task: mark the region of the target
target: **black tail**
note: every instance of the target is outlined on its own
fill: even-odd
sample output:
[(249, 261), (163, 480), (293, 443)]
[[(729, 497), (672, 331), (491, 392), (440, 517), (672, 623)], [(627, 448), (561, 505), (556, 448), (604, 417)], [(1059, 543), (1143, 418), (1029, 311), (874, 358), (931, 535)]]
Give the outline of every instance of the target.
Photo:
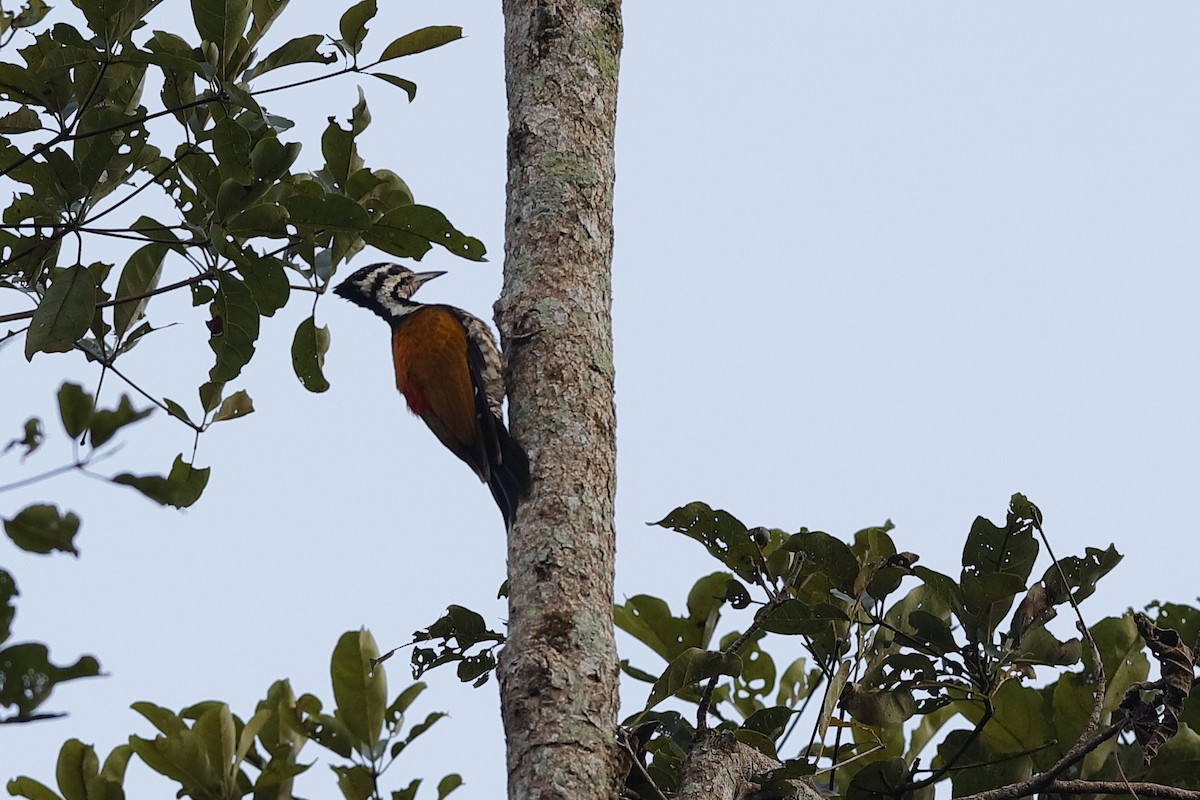
[(500, 451), (490, 465), (489, 489), (503, 516), (507, 528), (511, 528), (515, 518), (518, 505), (528, 494), (530, 479), (528, 457), (520, 445), (512, 439), (503, 424), (499, 424), (495, 427)]

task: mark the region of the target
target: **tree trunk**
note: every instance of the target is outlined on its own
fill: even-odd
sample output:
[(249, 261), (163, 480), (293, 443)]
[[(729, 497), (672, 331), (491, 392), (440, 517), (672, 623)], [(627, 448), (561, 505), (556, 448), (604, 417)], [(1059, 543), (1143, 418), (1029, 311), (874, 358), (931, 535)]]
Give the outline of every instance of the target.
[(616, 748), (617, 668), (612, 628), (615, 470), (615, 419), (611, 324), (612, 205), (617, 74), (622, 35), (619, 0), (503, 0), (509, 121), (505, 280), (496, 315), (509, 365), (510, 430), (531, 456), (532, 488), (509, 535), (509, 631), (499, 673), (511, 798), (611, 798), (618, 792), (620, 759)]
[[(767, 772), (780, 766), (779, 762), (738, 741), (730, 733), (710, 732), (695, 744), (684, 764), (681, 786), (677, 796), (681, 800), (741, 800), (752, 795), (757, 786), (748, 779), (754, 774)], [(798, 780), (790, 782), (797, 798), (804, 800), (822, 800), (823, 795), (809, 784)]]

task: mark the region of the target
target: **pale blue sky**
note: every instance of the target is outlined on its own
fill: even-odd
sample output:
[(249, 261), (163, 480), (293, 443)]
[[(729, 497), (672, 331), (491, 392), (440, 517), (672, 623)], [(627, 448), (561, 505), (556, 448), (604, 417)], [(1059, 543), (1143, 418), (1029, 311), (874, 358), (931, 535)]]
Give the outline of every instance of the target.
[[(617, 596), (657, 593), (679, 609), (693, 580), (718, 568), (695, 544), (643, 524), (695, 498), (725, 508), (750, 525), (820, 528), (841, 536), (891, 517), (898, 544), (937, 570), (957, 574), (960, 543), (977, 513), (1001, 520), (1009, 495), (1021, 490), (1039, 505), (1060, 556), (1113, 542), (1127, 559), (1082, 608), (1090, 621), (1155, 598), (1192, 602), (1198, 592), (1186, 557), (1196, 493), (1200, 179), (1200, 8), (1185, 3), (826, 4), (628, 3), (619, 110), (614, 309), (619, 443)], [(0, 496), (0, 515), (48, 498), (81, 512), (80, 560), (2, 553), (21, 588), (14, 638), (45, 638), (60, 661), (95, 652), (110, 676), (60, 688), (47, 707), (72, 712), (66, 720), (0, 731), (0, 780), (21, 772), (49, 781), (58, 744), (74, 735), (106, 752), (132, 732), (151, 734), (128, 704), (143, 699), (173, 708), (221, 697), (245, 718), (274, 678), (329, 697), (327, 659), (340, 632), (366, 624), (385, 648), (402, 644), (453, 601), (502, 619), (503, 527), (486, 489), (404, 409), (392, 386), (384, 325), (332, 296), (316, 312), (332, 331), (328, 394), (308, 395), (291, 374), (288, 346), (305, 307), (266, 320), (256, 359), (236, 385), (254, 396), (257, 414), (217, 426), (201, 439), (198, 463), (214, 467), (207, 495), (186, 514), (160, 510), (129, 491), (77, 476)], [(433, 252), (424, 264), (453, 272), (421, 292), (488, 317), (501, 277), (506, 125), (499, 4), (449, 1), (387, 5), (374, 24), (367, 51), (423, 24), (462, 24), (469, 38), (399, 63), (393, 71), (419, 82), (417, 102), (369, 77), (290, 97), (272, 96), (270, 107), (309, 126), (303, 164), (317, 166), (316, 136), (328, 115), (346, 117), (362, 84), (375, 120), (361, 141), (367, 163), (401, 173), (418, 197), (488, 244), (492, 262), (481, 266)], [(468, 782), (461, 797), (500, 797), (504, 771), (495, 683), (475, 691), (437, 673), (414, 712), (451, 711), (392, 772), (393, 788), (459, 770)], [(154, 324), (190, 320), (146, 340), (126, 364), (158, 394), (189, 401), (211, 360), (202, 323), (169, 299), (149, 305)], [(39, 357), (27, 367), (18, 346), (0, 350), (7, 441), (28, 413), (44, 415), (53, 438), (28, 468), (49, 468), (70, 457), (50, 399), (64, 372), (95, 381), (80, 357)], [(158, 416), (128, 431), (126, 448), (101, 470), (162, 471), (191, 444), (187, 430)], [(336, 29), (335, 4), (299, 4), (274, 38)], [(164, 783), (131, 767), (130, 797), (162, 796)], [(184, 2), (167, 0), (156, 25), (179, 30)], [(333, 781), (317, 767), (302, 792), (325, 797)], [(11, 456), (0, 461), (0, 484), (24, 475)], [(650, 669), (654, 659), (623, 640), (621, 654)], [(390, 662), (393, 693), (408, 682), (402, 660)], [(644, 689), (632, 686), (626, 714), (642, 703)]]

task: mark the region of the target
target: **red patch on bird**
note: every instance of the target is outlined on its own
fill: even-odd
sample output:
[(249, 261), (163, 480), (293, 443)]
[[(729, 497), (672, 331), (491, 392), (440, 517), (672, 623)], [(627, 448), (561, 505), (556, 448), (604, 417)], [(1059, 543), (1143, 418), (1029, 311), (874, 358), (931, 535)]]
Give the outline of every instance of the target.
[(413, 382), (408, 382), (401, 390), (405, 397), (408, 408), (413, 413), (419, 416), (424, 417), (429, 411), (429, 403), (424, 393), (419, 385)]

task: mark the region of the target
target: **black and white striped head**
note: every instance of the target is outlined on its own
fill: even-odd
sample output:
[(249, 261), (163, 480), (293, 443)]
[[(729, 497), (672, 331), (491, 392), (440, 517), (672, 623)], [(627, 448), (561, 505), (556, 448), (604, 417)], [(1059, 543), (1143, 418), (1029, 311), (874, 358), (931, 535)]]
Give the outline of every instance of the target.
[(446, 273), (441, 271), (415, 272), (400, 264), (383, 262), (370, 265), (357, 270), (332, 290), (339, 296), (372, 311), (387, 320), (401, 317), (420, 305), (410, 299), (424, 283)]

